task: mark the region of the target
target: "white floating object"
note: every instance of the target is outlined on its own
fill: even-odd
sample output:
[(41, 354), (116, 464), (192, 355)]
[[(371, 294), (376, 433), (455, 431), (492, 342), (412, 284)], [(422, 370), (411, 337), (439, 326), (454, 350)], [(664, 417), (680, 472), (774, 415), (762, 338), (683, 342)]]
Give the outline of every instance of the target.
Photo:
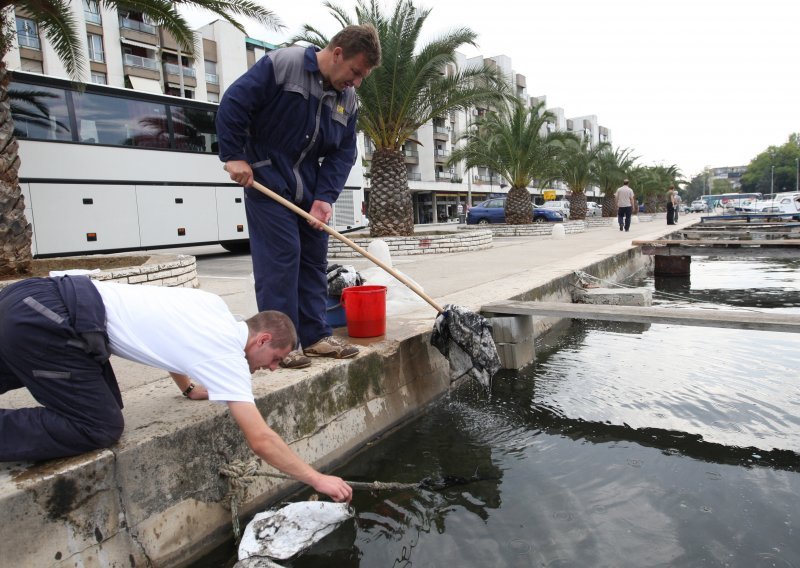
[(311, 546), (333, 531), (338, 525), (354, 516), (354, 512), (347, 504), (318, 501), (304, 501), (290, 504), (280, 509), (257, 514), (245, 529), (238, 550), (239, 561), (254, 557), (267, 557), (279, 560), (288, 559)]

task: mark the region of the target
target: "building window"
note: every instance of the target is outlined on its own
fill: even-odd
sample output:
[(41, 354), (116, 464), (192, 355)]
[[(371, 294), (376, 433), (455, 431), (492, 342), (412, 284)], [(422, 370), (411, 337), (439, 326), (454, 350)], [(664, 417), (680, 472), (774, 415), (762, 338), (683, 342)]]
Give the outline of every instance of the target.
[(212, 84), (219, 85), (219, 80), (217, 72), (217, 66), (216, 62), (206, 60), (204, 61), (206, 82)]
[(16, 17), (16, 27), (19, 47), (26, 47), (39, 50), (41, 46), (38, 34), (38, 27), (35, 21), (26, 18)]
[(95, 34), (87, 34), (87, 41), (90, 61), (105, 63), (102, 36)]
[(91, 74), (91, 83), (106, 85), (107, 83), (107, 74), (100, 72), (96, 72), (92, 71)]
[(218, 93), (209, 92), (208, 94), (207, 92), (207, 98), (208, 102), (219, 103), (220, 98)]
[(83, 0), (85, 21), (91, 23), (98, 25), (102, 25), (102, 21), (99, 6), (97, 0)]

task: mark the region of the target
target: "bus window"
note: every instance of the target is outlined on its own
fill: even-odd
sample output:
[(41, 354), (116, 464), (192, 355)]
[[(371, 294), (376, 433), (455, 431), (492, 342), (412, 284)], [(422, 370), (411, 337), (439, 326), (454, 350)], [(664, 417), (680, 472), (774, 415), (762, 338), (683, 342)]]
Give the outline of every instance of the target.
[(26, 138), (42, 140), (51, 140), (72, 141), (72, 136), (65, 94), (65, 90), (41, 86), (37, 86), (12, 83), (9, 93), (14, 124), (14, 135), (19, 138)]
[(165, 105), (156, 103), (107, 96), (91, 93), (74, 93), (74, 98), (76, 119), (80, 129), (79, 136), (81, 141), (89, 143), (94, 142), (107, 145), (144, 147), (149, 148), (169, 148), (169, 134)]
[(175, 147), (180, 150), (208, 153), (215, 153), (213, 149), (217, 140), (215, 124), (216, 113), (212, 111), (176, 106), (171, 106), (170, 108), (174, 132)]

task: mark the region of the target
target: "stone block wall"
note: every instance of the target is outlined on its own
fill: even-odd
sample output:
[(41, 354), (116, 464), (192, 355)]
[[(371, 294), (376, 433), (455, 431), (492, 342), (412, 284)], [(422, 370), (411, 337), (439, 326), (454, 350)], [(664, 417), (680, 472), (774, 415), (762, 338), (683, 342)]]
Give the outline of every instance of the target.
[[(450, 253), (480, 250), (491, 248), (492, 244), (492, 231), (484, 229), (470, 231), (455, 231), (444, 234), (422, 234), (406, 237), (385, 237), (381, 239), (386, 242), (392, 255), (410, 255)], [(360, 256), (353, 249), (332, 237), (329, 241), (328, 256), (334, 258), (351, 258)], [(350, 240), (366, 250), (373, 239), (366, 237), (357, 237)]]
[[(143, 264), (104, 270), (87, 274), (93, 279), (97, 280), (133, 284), (143, 284), (160, 286), (197, 288), (199, 284), (196, 267), (196, 259), (193, 255), (172, 254), (152, 255), (149, 260)], [(18, 280), (0, 281), (0, 290), (13, 283)], [(75, 269), (81, 268), (81, 257), (75, 257)]]
[(93, 279), (105, 281), (133, 284), (143, 284), (172, 287), (184, 287), (197, 288), (199, 284), (196, 267), (196, 257), (189, 255), (162, 255), (153, 257), (146, 263), (141, 265), (104, 271), (90, 275)]

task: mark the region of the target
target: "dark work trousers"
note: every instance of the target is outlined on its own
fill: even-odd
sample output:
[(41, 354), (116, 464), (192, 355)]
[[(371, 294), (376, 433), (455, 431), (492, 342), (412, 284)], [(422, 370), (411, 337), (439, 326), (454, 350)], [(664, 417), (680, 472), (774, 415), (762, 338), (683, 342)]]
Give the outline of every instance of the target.
[(259, 311), (276, 310), (286, 314), (295, 325), (301, 345), (307, 347), (333, 334), (326, 317), (327, 295), (327, 258), (328, 236), (325, 232), (312, 228), (304, 218), (254, 189), (247, 188), (245, 202), (255, 283), (255, 293)]
[(670, 202), (668, 202), (667, 205), (667, 224), (670, 225), (674, 225), (675, 223), (675, 209), (674, 205)]
[(629, 230), (631, 222), (632, 206), (626, 207), (618, 207), (618, 221), (620, 229)]
[(109, 363), (101, 364), (86, 351), (86, 345), (70, 324), (69, 312), (54, 280), (33, 278), (18, 282), (0, 292), (0, 394), (25, 386), (42, 407), (15, 409), (0, 409), (0, 461), (39, 460), (75, 455), (88, 451), (111, 446), (121, 436), (124, 423), (120, 405), (108, 382)]

